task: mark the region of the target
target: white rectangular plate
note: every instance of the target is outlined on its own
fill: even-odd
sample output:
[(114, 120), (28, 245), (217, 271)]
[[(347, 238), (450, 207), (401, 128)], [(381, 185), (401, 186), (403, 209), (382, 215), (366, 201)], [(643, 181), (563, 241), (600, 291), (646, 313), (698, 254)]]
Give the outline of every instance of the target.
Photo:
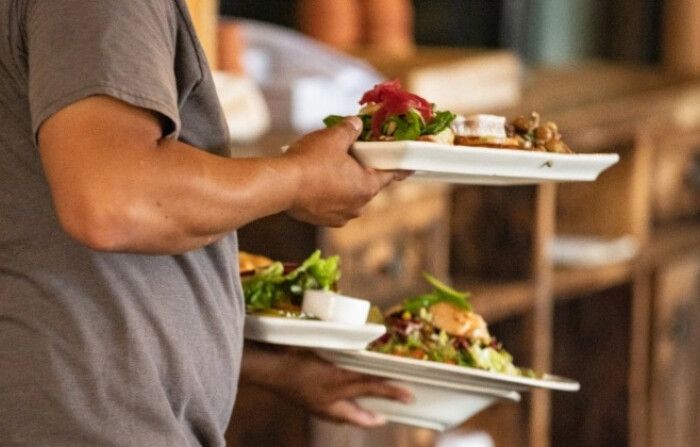
[(524, 150), (445, 145), (428, 142), (417, 141), (361, 142), (354, 142), (351, 152), (363, 165), (374, 168), (388, 170), (398, 169), (417, 171), (408, 179), (435, 181), (451, 183), (493, 185), (504, 185), (533, 184), (547, 182), (593, 181), (605, 170), (619, 161), (619, 155), (614, 153), (598, 154), (564, 154)]
[(383, 335), (386, 331), (385, 326), (377, 324), (351, 325), (325, 321), (297, 319), (293, 318), (246, 315), (244, 336), (248, 339), (267, 343), (302, 347), (344, 350), (357, 350), (364, 349), (367, 344)]
[(383, 377), (401, 379), (407, 376), (423, 379), (466, 385), (479, 385), (484, 388), (514, 391), (527, 391), (534, 388), (541, 388), (562, 391), (578, 391), (580, 387), (579, 383), (573, 380), (553, 375), (545, 375), (541, 378), (532, 378), (491, 372), (480, 369), (415, 359), (368, 351), (350, 351), (344, 352), (329, 350), (318, 350), (318, 354), (322, 357), (345, 369)]

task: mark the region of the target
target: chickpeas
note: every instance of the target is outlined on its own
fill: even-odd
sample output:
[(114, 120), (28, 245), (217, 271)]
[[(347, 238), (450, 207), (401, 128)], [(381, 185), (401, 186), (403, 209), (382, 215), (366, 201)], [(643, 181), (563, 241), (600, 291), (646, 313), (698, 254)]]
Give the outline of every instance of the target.
[(539, 116), (536, 112), (532, 112), (532, 114), (528, 117), (520, 116), (511, 121), (512, 126), (515, 128), (516, 132), (523, 133), (528, 133), (532, 132), (535, 128), (539, 126)]
[(506, 126), (507, 134), (517, 140), (521, 149), (562, 153), (572, 153), (571, 149), (561, 140), (561, 135), (556, 124), (550, 121), (540, 125), (540, 115), (536, 112), (532, 112), (530, 117), (520, 116), (510, 121)]
[(548, 141), (554, 138), (555, 134), (549, 126), (542, 125), (537, 127), (534, 131), (535, 141), (538, 146), (544, 144)]

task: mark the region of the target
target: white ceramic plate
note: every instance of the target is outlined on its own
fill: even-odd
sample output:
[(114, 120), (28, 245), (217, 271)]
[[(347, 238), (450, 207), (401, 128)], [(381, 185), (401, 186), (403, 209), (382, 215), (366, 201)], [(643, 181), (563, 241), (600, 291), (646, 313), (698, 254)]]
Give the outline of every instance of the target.
[(520, 402), (520, 395), (514, 391), (509, 391), (492, 390), (480, 387), (447, 383), (407, 377), (403, 380), (389, 380), (393, 384), (409, 390), (413, 394), (414, 400), (407, 404), (387, 399), (368, 397), (354, 399), (363, 408), (385, 416), (388, 421), (408, 425), (442, 431), (456, 426), (488, 407), (500, 401)]
[(314, 348), (345, 350), (360, 350), (365, 348), (367, 344), (384, 334), (386, 330), (385, 326), (377, 324), (353, 325), (317, 320), (304, 320), (292, 318), (246, 315), (244, 338), (266, 343)]
[(573, 380), (553, 375), (545, 375), (541, 378), (532, 378), (491, 372), (479, 369), (384, 354), (365, 350), (344, 352), (329, 350), (318, 350), (318, 354), (322, 357), (345, 369), (388, 378), (404, 378), (409, 377), (462, 385), (474, 385), (493, 390), (518, 391), (526, 391), (536, 388), (541, 388), (562, 391), (576, 391), (580, 390), (580, 384)]
[(594, 181), (602, 171), (619, 162), (619, 155), (614, 153), (600, 154), (564, 154), (519, 150), (446, 145), (420, 141), (398, 141), (394, 142), (354, 142), (351, 152), (363, 165), (379, 169), (400, 169), (417, 171), (408, 179), (468, 184), (503, 185), (532, 184), (545, 182)]

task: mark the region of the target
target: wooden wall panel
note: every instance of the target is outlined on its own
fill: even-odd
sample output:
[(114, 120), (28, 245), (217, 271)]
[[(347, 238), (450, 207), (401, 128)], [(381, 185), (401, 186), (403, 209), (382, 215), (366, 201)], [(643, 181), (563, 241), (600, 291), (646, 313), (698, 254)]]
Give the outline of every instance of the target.
[(663, 30), (663, 61), (666, 66), (679, 71), (696, 73), (700, 73), (700, 3), (695, 0), (666, 0), (665, 4)]

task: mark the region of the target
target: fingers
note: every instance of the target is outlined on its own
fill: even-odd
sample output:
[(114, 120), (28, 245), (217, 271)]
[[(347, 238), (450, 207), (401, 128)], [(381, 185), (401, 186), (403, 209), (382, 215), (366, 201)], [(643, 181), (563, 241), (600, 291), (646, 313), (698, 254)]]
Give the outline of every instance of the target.
[(338, 399), (352, 399), (357, 397), (368, 396), (377, 397), (400, 401), (404, 403), (408, 403), (412, 401), (413, 397), (412, 393), (408, 390), (391, 384), (382, 379), (374, 378), (367, 378), (366, 376), (361, 380), (340, 384), (336, 387), (333, 398)]
[(401, 181), (407, 178), (414, 173), (414, 171), (400, 170), (380, 170), (369, 168), (367, 170), (373, 173), (371, 174), (376, 176), (381, 189), (387, 186), (394, 181)]
[(394, 180), (398, 181), (402, 181), (404, 180), (413, 174), (414, 174), (415, 171), (401, 170), (392, 171), (394, 172)]
[[(368, 396), (385, 398), (399, 401), (407, 404), (413, 400), (413, 395), (409, 390), (393, 384), (383, 378), (338, 368), (332, 364), (316, 357), (318, 367), (324, 368), (316, 372), (326, 371), (327, 375), (326, 377), (330, 378), (329, 387), (332, 391), (330, 397), (334, 400), (352, 399), (357, 397)], [(312, 361), (312, 358), (307, 358), (307, 362)]]
[(319, 415), (331, 419), (341, 422), (347, 422), (365, 428), (370, 428), (386, 425), (386, 418), (382, 415), (371, 412), (360, 407), (353, 402), (348, 400), (344, 400), (335, 402), (327, 407), (324, 412)]

